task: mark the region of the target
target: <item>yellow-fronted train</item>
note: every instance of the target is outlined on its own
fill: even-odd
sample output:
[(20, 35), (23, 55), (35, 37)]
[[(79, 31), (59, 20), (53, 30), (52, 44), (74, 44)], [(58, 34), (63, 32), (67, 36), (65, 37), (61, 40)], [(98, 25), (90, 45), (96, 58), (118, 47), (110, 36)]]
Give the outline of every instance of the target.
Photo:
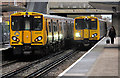
[(87, 45), (91, 46), (89, 45), (93, 45), (98, 41), (105, 36), (106, 36), (107, 30), (107, 22), (101, 19), (96, 18), (98, 17), (88, 16), (79, 16), (81, 17), (76, 17), (74, 21), (74, 43), (77, 45), (83, 46)]
[[(19, 12), (17, 13), (11, 14), (10, 19), (10, 45), (11, 45), (13, 49), (13, 53), (18, 55), (23, 54), (29, 53), (30, 55), (31, 53), (38, 54), (43, 54), (50, 51), (55, 51), (60, 49), (66, 45), (67, 46), (69, 42), (68, 41), (73, 39), (73, 35), (74, 19), (70, 18), (62, 17), (61, 16), (49, 15), (44, 14), (35, 12)], [(67, 43), (65, 42), (67, 41)]]

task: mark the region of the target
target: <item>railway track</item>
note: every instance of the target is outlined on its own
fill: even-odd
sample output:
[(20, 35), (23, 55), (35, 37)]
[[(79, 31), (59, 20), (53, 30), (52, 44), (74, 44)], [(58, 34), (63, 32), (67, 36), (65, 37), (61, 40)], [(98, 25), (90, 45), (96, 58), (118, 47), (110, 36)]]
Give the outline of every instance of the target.
[(22, 72), (34, 66), (34, 65), (44, 61), (55, 56), (60, 54), (64, 52), (65, 51), (60, 51), (60, 52), (53, 54), (52, 54), (48, 56), (46, 56), (41, 59), (35, 61), (26, 65), (16, 69), (17, 70), (13, 70), (7, 73), (2, 75), (2, 78), (6, 78), (14, 76), (17, 74)]
[(15, 60), (13, 61), (11, 61), (1, 65), (0, 67), (3, 68), (15, 63), (19, 61)]
[(71, 57), (75, 54), (79, 52), (75, 49), (75, 50), (72, 51), (68, 53), (63, 56), (62, 56), (56, 60), (50, 63), (42, 68), (41, 68), (29, 75), (24, 78), (37, 78), (45, 76), (47, 73), (49, 71), (53, 68), (60, 64), (66, 60)]

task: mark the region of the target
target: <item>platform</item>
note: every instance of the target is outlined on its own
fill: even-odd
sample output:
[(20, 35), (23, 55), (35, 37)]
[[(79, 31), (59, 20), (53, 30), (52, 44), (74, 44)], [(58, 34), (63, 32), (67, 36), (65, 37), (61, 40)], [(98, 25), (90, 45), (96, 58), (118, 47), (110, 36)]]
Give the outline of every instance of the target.
[(0, 47), (0, 51), (8, 49), (11, 47), (10, 44), (4, 44), (2, 45), (1, 43)]
[(86, 53), (81, 57), (74, 63), (64, 71), (60, 74), (59, 74), (58, 78), (77, 78), (75, 77), (80, 78), (78, 77), (82, 78), (86, 78), (94, 76), (98, 77), (99, 76), (105, 76), (104, 78), (108, 76), (113, 77), (111, 76), (117, 77), (118, 75), (118, 43), (120, 42), (119, 40), (120, 38), (117, 37), (115, 40), (115, 44), (106, 44), (106, 39), (108, 39), (108, 37), (106, 37), (102, 39), (95, 45)]

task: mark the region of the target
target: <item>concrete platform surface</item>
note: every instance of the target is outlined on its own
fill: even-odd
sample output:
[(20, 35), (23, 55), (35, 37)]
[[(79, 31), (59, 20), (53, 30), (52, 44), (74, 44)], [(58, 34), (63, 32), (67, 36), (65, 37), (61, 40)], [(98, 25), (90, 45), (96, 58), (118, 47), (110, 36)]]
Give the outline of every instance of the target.
[(0, 51), (5, 50), (11, 47), (10, 44), (3, 44), (5, 45), (0, 45)]
[(58, 76), (59, 78), (70, 77), (78, 77), (82, 78), (82, 77), (84, 78), (92, 76), (118, 76), (118, 42), (119, 38), (117, 37), (115, 40), (115, 44), (106, 44), (106, 39), (107, 41), (108, 37), (106, 37), (101, 40), (95, 45), (86, 53), (81, 57), (74, 63)]

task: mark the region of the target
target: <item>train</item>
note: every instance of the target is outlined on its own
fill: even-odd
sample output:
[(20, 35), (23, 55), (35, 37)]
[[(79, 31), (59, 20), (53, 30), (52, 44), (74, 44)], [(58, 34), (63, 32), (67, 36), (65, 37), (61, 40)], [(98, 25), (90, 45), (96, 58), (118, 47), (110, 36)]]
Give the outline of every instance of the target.
[(54, 51), (53, 52), (62, 48), (66, 46), (64, 45), (70, 45), (68, 44), (67, 44), (69, 40), (72, 40), (73, 36), (74, 20), (73, 18), (61, 17), (62, 16), (50, 15), (44, 14), (36, 12), (19, 12), (10, 15), (10, 44), (13, 50), (13, 54), (15, 55), (28, 54), (45, 54), (50, 51)]
[(81, 46), (92, 46), (102, 38), (105, 36), (106, 36), (107, 32), (107, 22), (104, 20), (100, 19), (96, 17), (90, 16), (78, 16), (80, 17), (76, 17), (74, 21), (74, 44)]
[(19, 12), (10, 15), (10, 44), (13, 50), (13, 54), (15, 55), (30, 54), (42, 54), (42, 55), (52, 52), (54, 52), (63, 48), (66, 47), (77, 45), (84, 46), (87, 44), (90, 45), (94, 45), (94, 44), (105, 36), (106, 36), (107, 32), (107, 22), (103, 20), (96, 17), (90, 16), (81, 16), (74, 18), (76, 19), (65, 17), (53, 15), (49, 15), (36, 12)]

